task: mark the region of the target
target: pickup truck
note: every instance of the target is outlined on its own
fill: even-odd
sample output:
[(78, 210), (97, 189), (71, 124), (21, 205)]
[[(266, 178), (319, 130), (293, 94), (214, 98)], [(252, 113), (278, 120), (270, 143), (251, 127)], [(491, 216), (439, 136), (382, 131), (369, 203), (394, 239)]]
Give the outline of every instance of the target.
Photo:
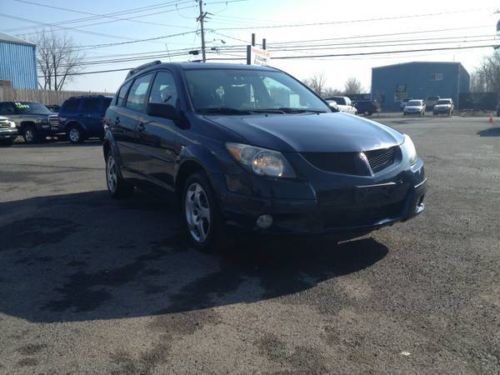
[(31, 144), (44, 140), (48, 136), (55, 134), (49, 122), (49, 116), (55, 114), (42, 104), (34, 102), (28, 102), (22, 101), (20, 102), (0, 102), (0, 116), (6, 117), (11, 121), (15, 123), (17, 130), (23, 137), (26, 143)]
[(332, 97), (326, 98), (324, 99), (328, 102), (333, 101), (337, 104), (337, 107), (340, 112), (344, 112), (352, 114), (356, 114), (357, 113), (357, 109), (353, 106), (351, 101), (349, 97), (343, 96), (334, 96)]

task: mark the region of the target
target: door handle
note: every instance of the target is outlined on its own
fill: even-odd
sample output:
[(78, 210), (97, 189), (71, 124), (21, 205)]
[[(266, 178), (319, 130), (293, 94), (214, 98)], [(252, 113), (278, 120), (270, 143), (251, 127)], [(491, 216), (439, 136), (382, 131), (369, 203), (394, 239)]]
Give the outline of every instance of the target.
[(138, 124), (137, 128), (139, 132), (144, 132), (145, 130), (145, 124), (141, 122), (141, 123)]

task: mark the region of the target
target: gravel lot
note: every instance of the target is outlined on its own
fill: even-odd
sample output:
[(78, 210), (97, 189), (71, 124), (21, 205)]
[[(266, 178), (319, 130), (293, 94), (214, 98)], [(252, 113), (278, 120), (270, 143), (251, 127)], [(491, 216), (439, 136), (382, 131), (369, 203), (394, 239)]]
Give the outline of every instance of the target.
[(461, 374), (500, 374), (500, 125), (491, 126), (485, 118), (455, 118), (392, 118), (383, 121), (412, 136), (425, 162), (429, 179), (426, 213), (414, 220), (375, 232), (371, 236), (338, 245), (328, 239), (287, 239), (249, 238), (228, 254), (205, 255), (190, 248), (178, 234), (178, 217), (170, 204), (139, 194), (126, 201), (112, 201), (105, 190), (104, 167), (100, 144), (90, 142), (78, 147), (56, 142), (35, 146), (18, 145), (0, 149), (0, 374), (116, 373), (121, 374), (210, 373)]

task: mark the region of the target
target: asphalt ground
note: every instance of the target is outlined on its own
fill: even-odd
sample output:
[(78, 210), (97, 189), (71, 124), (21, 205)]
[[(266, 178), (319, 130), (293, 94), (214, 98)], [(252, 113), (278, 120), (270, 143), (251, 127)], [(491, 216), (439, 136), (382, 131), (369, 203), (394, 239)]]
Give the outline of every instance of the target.
[(114, 373), (118, 374), (269, 373), (398, 374), (500, 374), (500, 123), (490, 125), (485, 118), (448, 118), (390, 118), (384, 122), (412, 136), (425, 163), (429, 180), (425, 214), (413, 220), (377, 231), (368, 236), (338, 245), (330, 238), (266, 238), (250, 236), (226, 253), (207, 255), (192, 249), (179, 233), (179, 217), (168, 202), (140, 193), (125, 201), (112, 201), (105, 190), (104, 165), (100, 144), (92, 141), (76, 147), (64, 142), (0, 148), (0, 374)]

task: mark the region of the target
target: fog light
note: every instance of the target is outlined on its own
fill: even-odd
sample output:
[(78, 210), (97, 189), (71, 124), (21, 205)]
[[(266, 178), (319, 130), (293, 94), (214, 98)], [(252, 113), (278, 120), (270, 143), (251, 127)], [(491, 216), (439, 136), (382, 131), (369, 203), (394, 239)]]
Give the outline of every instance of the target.
[(271, 215), (269, 215), (265, 214), (258, 217), (256, 224), (259, 228), (264, 229), (266, 229), (270, 227), (273, 223), (273, 219)]

